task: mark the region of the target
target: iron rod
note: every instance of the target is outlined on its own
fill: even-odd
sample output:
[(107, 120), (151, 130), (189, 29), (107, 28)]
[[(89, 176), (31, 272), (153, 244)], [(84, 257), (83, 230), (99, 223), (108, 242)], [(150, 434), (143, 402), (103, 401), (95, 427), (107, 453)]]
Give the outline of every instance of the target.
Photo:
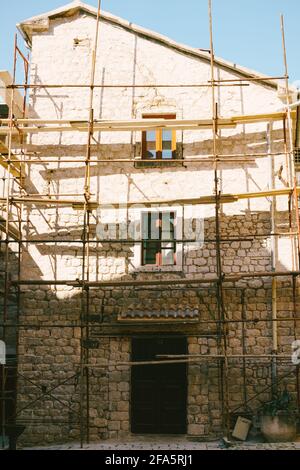
[[(109, 88), (170, 88), (201, 88), (203, 87), (208, 88), (212, 87), (210, 83), (188, 84), (157, 84), (153, 83), (154, 84), (97, 84), (93, 85), (93, 88), (98, 88), (102, 89)], [(32, 89), (71, 88), (90, 88), (90, 85), (86, 84), (27, 84), (29, 85), (21, 84), (14, 85), (7, 85), (6, 88), (9, 89), (17, 89), (28, 88)], [(217, 86), (250, 86), (247, 84), (236, 84), (232, 84), (224, 85), (214, 85)], [(255, 80), (260, 80), (259, 77)], [(250, 81), (250, 79), (245, 81)], [(263, 77), (261, 80), (264, 80)]]

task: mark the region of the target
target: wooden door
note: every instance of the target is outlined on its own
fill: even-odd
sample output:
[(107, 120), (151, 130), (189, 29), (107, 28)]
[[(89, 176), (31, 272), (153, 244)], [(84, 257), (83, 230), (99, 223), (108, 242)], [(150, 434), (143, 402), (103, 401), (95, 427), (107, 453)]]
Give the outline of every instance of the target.
[[(149, 365), (133, 366), (131, 376), (131, 429), (133, 433), (170, 434), (185, 434), (187, 429), (187, 413), (186, 409), (187, 405), (187, 368), (186, 364), (164, 364), (160, 365)], [(132, 361), (149, 361), (158, 360), (157, 355), (170, 354), (187, 354), (187, 341), (185, 337), (181, 336), (167, 336), (165, 337), (143, 337), (133, 338), (132, 343)]]

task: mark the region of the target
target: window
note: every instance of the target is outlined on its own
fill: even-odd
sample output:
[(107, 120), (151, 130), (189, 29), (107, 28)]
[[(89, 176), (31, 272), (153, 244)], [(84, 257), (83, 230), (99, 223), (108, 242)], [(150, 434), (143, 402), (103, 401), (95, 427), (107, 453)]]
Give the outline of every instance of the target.
[[(295, 165), (299, 167), (300, 163), (300, 106), (297, 107), (296, 128), (296, 132), (294, 146), (294, 159)], [(298, 94), (298, 100), (300, 96)], [(299, 171), (299, 168), (296, 169)]]
[[(0, 104), (0, 119), (7, 119), (9, 116), (9, 107), (5, 104)], [(0, 144), (2, 143), (5, 144), (7, 140), (7, 138), (5, 135), (1, 135), (0, 138)], [(0, 145), (0, 149), (2, 147), (2, 149), (1, 150), (5, 152), (6, 149)], [(2, 155), (6, 156), (8, 154), (3, 153)], [(0, 125), (1, 127), (1, 123)]]
[(294, 150), (294, 159), (295, 165), (299, 166), (300, 162), (300, 148), (296, 147)]
[(171, 266), (176, 265), (176, 250), (175, 233), (175, 224), (176, 220), (175, 212), (169, 211), (164, 211), (162, 212), (146, 212), (142, 213), (142, 234), (143, 238), (142, 247), (142, 265)]
[(7, 119), (9, 116), (9, 108), (6, 104), (2, 104), (1, 102), (0, 107), (0, 118), (3, 119)]
[(183, 218), (184, 214), (183, 207), (179, 205), (164, 206), (147, 208), (142, 207), (130, 207), (128, 211), (128, 216), (134, 231), (134, 238), (136, 242), (133, 247), (133, 255), (130, 262), (129, 267), (130, 272), (181, 272), (183, 269)]
[[(296, 180), (297, 186), (300, 186), (300, 169), (296, 168)], [(298, 207), (300, 211), (300, 195), (298, 195)]]
[[(142, 159), (147, 160), (159, 160), (166, 161), (176, 159), (176, 131), (167, 129), (162, 129), (158, 130), (151, 130), (142, 132)], [(143, 119), (176, 119), (176, 114), (152, 115), (143, 115)]]

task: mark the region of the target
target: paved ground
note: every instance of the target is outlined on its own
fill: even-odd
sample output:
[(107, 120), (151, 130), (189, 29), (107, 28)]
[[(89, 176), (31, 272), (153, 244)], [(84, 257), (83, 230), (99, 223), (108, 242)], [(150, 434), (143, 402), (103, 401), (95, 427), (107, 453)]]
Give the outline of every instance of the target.
[[(106, 451), (139, 450), (172, 450), (176, 451), (181, 450), (261, 450), (300, 450), (300, 442), (289, 443), (267, 444), (269, 443), (251, 442), (244, 443), (234, 442), (230, 447), (225, 446), (224, 441), (203, 442), (199, 442), (175, 438), (171, 440), (170, 438), (147, 438), (141, 437), (126, 442), (116, 441), (104, 441), (100, 443), (92, 443), (88, 445), (84, 445), (83, 450), (102, 450)], [(37, 447), (33, 450), (81, 450), (79, 443), (68, 444), (45, 447)]]

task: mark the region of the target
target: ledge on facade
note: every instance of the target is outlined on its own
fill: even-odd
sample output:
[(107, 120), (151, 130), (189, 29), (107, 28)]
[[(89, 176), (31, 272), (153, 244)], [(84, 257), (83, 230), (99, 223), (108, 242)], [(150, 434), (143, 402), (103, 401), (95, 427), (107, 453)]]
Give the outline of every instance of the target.
[(168, 310), (164, 311), (158, 310), (146, 310), (141, 311), (137, 310), (131, 311), (125, 311), (119, 314), (118, 321), (137, 321), (141, 320), (144, 321), (198, 321), (200, 313), (198, 309), (186, 309), (180, 310)]

